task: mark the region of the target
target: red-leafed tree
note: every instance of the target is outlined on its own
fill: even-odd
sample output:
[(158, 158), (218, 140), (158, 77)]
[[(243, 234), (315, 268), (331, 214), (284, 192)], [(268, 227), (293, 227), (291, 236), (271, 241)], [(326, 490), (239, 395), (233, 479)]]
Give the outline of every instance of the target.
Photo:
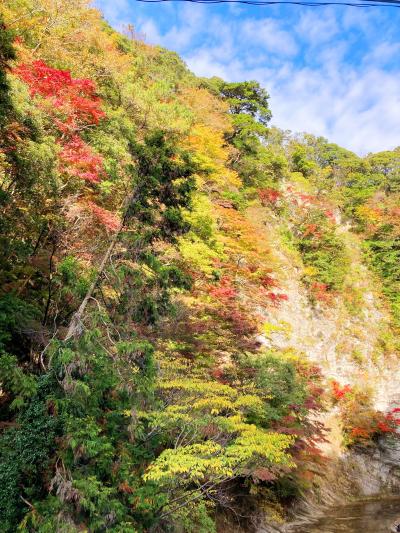
[(95, 153), (91, 147), (75, 134), (72, 138), (65, 142), (60, 142), (62, 148), (59, 155), (60, 162), (59, 167), (60, 171), (68, 175), (80, 178), (88, 182), (93, 183), (99, 183), (104, 172), (103, 167), (103, 157)]
[(17, 66), (13, 72), (28, 85), (32, 97), (39, 96), (43, 98), (43, 106), (52, 117), (54, 125), (58, 131), (59, 137), (58, 142), (61, 146), (60, 157), (60, 170), (67, 175), (80, 178), (89, 183), (95, 183), (101, 181), (103, 170), (103, 158), (92, 149), (80, 136), (80, 132), (89, 127), (97, 125), (101, 119), (105, 117), (105, 113), (101, 108), (101, 99), (97, 96), (95, 84), (89, 79), (73, 78), (70, 72), (53, 68), (40, 60)]
[(58, 125), (62, 131), (73, 132), (86, 125), (98, 124), (101, 118), (104, 118), (105, 114), (101, 108), (101, 100), (96, 94), (95, 84), (91, 80), (87, 79), (72, 78), (71, 73), (67, 71), (56, 69), (46, 65), (43, 61), (39, 60), (29, 64), (24, 64), (20, 65), (14, 69), (14, 73), (24, 81), (29, 86), (31, 95), (34, 96), (39, 95), (46, 99), (50, 99), (55, 109), (66, 115), (64, 120), (58, 121)]

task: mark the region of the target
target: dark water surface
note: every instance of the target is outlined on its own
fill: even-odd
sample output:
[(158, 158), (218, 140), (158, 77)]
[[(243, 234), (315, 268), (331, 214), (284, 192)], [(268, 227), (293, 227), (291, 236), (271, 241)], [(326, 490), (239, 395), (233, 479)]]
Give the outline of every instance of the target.
[(312, 525), (295, 529), (296, 533), (387, 533), (391, 531), (391, 527), (396, 520), (400, 520), (400, 498), (382, 499), (361, 501), (343, 506), (330, 509), (323, 518), (319, 520)]

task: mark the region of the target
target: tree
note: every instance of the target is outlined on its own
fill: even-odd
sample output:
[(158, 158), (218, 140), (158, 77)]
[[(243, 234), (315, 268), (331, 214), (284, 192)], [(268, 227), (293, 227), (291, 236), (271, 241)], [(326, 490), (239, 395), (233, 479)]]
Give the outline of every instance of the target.
[(209, 79), (202, 79), (201, 83), (213, 91), (218, 93), (228, 104), (231, 113), (236, 115), (245, 114), (249, 115), (265, 126), (269, 123), (272, 115), (268, 104), (269, 96), (266, 90), (256, 81), (232, 82), (226, 82), (219, 78), (214, 77)]
[(395, 192), (400, 192), (400, 147), (392, 151), (385, 151), (370, 155), (367, 157), (367, 161), (372, 168), (373, 172), (382, 175), (382, 184), (384, 192), (387, 194)]
[(6, 74), (10, 61), (15, 58), (15, 52), (12, 43), (13, 35), (6, 27), (1, 16), (0, 17), (0, 127), (3, 125), (7, 115), (10, 110), (9, 87)]

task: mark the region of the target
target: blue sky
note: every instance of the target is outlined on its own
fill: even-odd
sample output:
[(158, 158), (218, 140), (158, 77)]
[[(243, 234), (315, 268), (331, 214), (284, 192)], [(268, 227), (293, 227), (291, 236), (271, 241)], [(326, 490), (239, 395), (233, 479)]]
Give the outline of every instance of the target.
[(179, 53), (194, 73), (203, 76), (218, 76), (231, 81), (256, 79), (269, 91), (274, 124), (284, 129), (321, 135), (361, 154), (400, 146), (400, 8), (353, 8), (340, 6), (319, 8), (292, 6), (261, 7), (240, 5), (202, 5), (180, 2), (145, 4), (131, 0), (95, 0), (95, 4), (103, 11), (105, 18), (118, 30), (130, 22), (148, 43), (161, 45)]

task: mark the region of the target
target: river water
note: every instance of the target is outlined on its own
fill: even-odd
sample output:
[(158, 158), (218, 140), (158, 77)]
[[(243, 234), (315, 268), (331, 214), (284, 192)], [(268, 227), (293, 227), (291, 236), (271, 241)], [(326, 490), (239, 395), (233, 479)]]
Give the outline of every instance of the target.
[(313, 524), (293, 530), (297, 533), (386, 533), (390, 532), (394, 522), (400, 519), (400, 498), (390, 498), (386, 499), (366, 500), (329, 509), (323, 518)]

